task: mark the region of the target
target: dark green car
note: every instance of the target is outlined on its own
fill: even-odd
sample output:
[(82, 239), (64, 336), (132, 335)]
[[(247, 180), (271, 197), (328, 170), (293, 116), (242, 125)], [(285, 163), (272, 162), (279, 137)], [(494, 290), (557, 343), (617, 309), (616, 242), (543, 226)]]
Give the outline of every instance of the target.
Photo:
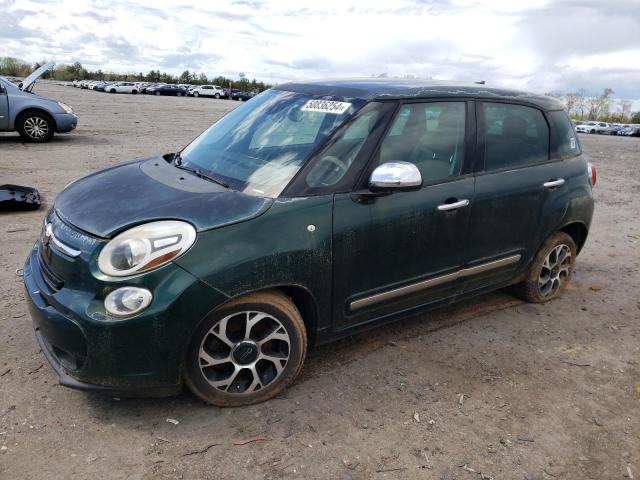
[(407, 314), (510, 285), (527, 301), (544, 302), (559, 296), (569, 280), (575, 260), (586, 240), (594, 207), (592, 192), (596, 171), (581, 154), (579, 142), (561, 104), (553, 98), (480, 86), (456, 86), (401, 80), (365, 80), (286, 84), (260, 94), (224, 117), (178, 153), (125, 163), (78, 180), (60, 194), (44, 222), (43, 233), (26, 262), (24, 280), (37, 339), (63, 385), (121, 395), (165, 395), (177, 393), (185, 382), (197, 397), (219, 406), (236, 406), (267, 400), (282, 391), (300, 372), (308, 347), (400, 318)]

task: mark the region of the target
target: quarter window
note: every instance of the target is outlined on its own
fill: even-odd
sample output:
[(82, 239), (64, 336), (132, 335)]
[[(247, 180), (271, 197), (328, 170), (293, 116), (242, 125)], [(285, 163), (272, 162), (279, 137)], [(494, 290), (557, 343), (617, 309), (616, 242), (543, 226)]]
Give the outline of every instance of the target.
[(486, 171), (511, 167), (515, 168), (547, 161), (549, 157), (549, 128), (542, 112), (534, 108), (520, 105), (489, 103), (483, 103), (483, 110), (485, 144), (484, 159), (484, 167)]
[(564, 111), (554, 111), (549, 113), (549, 115), (552, 119), (557, 139), (556, 153), (560, 158), (578, 155), (580, 152), (578, 141), (572, 124), (567, 115)]
[(396, 116), (392, 125), (381, 145), (380, 154), (380, 163), (402, 161), (414, 163), (420, 171), (424, 183), (430, 183), (459, 175), (464, 158), (464, 146), (466, 111), (466, 102), (429, 102), (404, 105)]

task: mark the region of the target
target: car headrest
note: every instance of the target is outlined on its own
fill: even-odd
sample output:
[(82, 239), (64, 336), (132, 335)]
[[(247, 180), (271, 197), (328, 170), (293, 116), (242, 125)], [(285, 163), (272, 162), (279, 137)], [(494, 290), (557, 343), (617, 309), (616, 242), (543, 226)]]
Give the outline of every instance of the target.
[(502, 130), (503, 136), (507, 138), (512, 137), (522, 137), (526, 136), (527, 124), (526, 120), (520, 116), (516, 115), (509, 115), (504, 118), (502, 126)]

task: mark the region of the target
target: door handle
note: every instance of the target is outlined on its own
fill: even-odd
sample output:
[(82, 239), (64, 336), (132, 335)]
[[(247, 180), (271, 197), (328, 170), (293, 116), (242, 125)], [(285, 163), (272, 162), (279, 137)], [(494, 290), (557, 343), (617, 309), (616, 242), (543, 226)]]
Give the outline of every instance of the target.
[(468, 206), (470, 202), (469, 201), (468, 199), (462, 199), (464, 200), (460, 200), (453, 203), (447, 203), (439, 205), (437, 208), (438, 211), (449, 211)]
[(559, 179), (547, 181), (542, 185), (546, 188), (552, 188), (563, 185), (566, 181), (562, 178), (559, 178)]

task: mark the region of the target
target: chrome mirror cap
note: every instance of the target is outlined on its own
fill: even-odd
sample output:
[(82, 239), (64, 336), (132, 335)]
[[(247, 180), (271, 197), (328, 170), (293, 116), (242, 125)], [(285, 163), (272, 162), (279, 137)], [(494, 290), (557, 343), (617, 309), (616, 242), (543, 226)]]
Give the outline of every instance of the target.
[(372, 172), (369, 182), (369, 187), (371, 191), (376, 191), (397, 190), (401, 191), (416, 190), (422, 186), (422, 178), (420, 172), (414, 163), (402, 161), (395, 161), (381, 164)]

